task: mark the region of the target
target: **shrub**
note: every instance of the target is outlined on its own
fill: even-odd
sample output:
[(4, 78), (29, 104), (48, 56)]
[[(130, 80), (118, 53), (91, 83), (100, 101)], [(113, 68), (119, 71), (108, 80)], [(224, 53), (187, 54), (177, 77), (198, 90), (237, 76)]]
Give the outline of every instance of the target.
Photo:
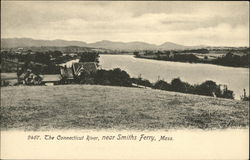
[(183, 82), (179, 79), (181, 78), (176, 78), (172, 80), (170, 84), (162, 80), (157, 81), (153, 86), (153, 88), (158, 89), (172, 91), (184, 93), (188, 93), (201, 95), (210, 96), (220, 97), (223, 98), (234, 99), (234, 95), (233, 91), (229, 90), (228, 90), (226, 86), (225, 87), (223, 90), (221, 90), (219, 85), (218, 85), (214, 82), (210, 80), (203, 83), (199, 85), (192, 85), (186, 82)]
[(95, 52), (91, 53), (93, 52), (84, 52), (79, 54), (81, 54), (80, 62), (96, 62), (98, 65), (99, 61), (99, 53)]
[(226, 88), (222, 91), (222, 94), (217, 97), (219, 97), (223, 98), (234, 99), (234, 96), (233, 91), (229, 90)]
[(156, 82), (153, 87), (155, 89), (167, 90), (171, 90), (172, 86), (171, 88), (171, 85), (166, 82), (162, 80), (160, 80)]
[(94, 76), (94, 82), (97, 84), (106, 85), (123, 86), (132, 86), (132, 81), (131, 83), (130, 77), (127, 72), (124, 71), (118, 68), (111, 70), (98, 70)]
[(219, 86), (214, 82), (210, 80), (208, 81), (206, 81), (200, 85), (197, 86), (195, 92), (196, 94), (210, 96), (217, 96), (217, 97), (221, 95), (221, 91)]

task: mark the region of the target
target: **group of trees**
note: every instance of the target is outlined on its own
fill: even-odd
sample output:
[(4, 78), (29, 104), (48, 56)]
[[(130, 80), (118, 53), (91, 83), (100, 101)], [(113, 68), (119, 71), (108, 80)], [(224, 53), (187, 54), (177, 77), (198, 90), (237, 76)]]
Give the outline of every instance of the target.
[(198, 53), (205, 54), (209, 53), (209, 50), (204, 48), (200, 48), (202, 49), (191, 49), (187, 50), (177, 51), (174, 53)]
[(3, 61), (6, 60), (12, 60), (14, 59), (21, 69), (17, 74), (19, 75), (24, 72), (28, 69), (32, 70), (33, 73), (38, 74), (52, 74), (59, 73), (59, 67), (57, 67), (55, 63), (51, 60), (52, 58), (56, 59), (62, 57), (62, 52), (58, 51), (41, 52), (37, 52), (33, 53), (31, 52), (33, 51), (29, 50), (24, 53), (18, 54), (20, 53), (9, 53), (6, 51), (1, 53), (1, 58)]
[(174, 54), (174, 56), (169, 58), (169, 60), (183, 62), (190, 62), (191, 63), (196, 62), (200, 59), (198, 57), (193, 54)]
[(212, 61), (212, 63), (217, 64), (223, 65), (226, 66), (243, 67), (249, 67), (249, 64), (250, 58), (249, 54), (241, 55), (243, 56), (235, 55), (231, 52), (230, 52), (228, 53), (224, 56), (218, 58)]
[(250, 59), (249, 55), (250, 55), (249, 51), (245, 50), (241, 51), (240, 54), (242, 55), (237, 55), (237, 52), (230, 51), (225, 55), (221, 57), (219, 57), (215, 59), (208, 59), (208, 55), (207, 57), (206, 55), (204, 59), (199, 58), (194, 54), (197, 53), (205, 54), (210, 52), (206, 49), (195, 49), (197, 50), (193, 50), (173, 51), (155, 51), (157, 52), (150, 51), (144, 51), (143, 55), (138, 53), (140, 52), (134, 52), (135, 57), (141, 58), (158, 59), (156, 60), (174, 61), (184, 62), (197, 63), (209, 63), (214, 64), (227, 66), (242, 67), (249, 67), (249, 63)]
[(185, 93), (201, 95), (219, 97), (223, 98), (234, 99), (234, 95), (233, 91), (227, 89), (227, 86), (221, 86), (210, 80), (204, 82), (200, 84), (192, 85), (186, 82), (181, 81), (180, 78), (176, 78), (171, 81), (171, 83), (165, 82), (167, 81), (160, 80), (155, 83), (152, 83), (148, 80), (140, 78), (131, 78), (127, 72), (122, 70), (118, 68), (111, 70), (98, 70), (96, 73), (89, 75), (80, 76), (80, 83), (95, 84), (104, 85), (119, 86), (132, 87), (132, 83), (139, 85), (156, 89)]
[(95, 75), (94, 76), (94, 81), (96, 84), (105, 85), (123, 86), (129, 87), (133, 85), (132, 84), (130, 77), (128, 73), (124, 71), (119, 68), (116, 68), (112, 70), (104, 70), (102, 69), (97, 71)]
[(78, 61), (83, 62), (96, 62), (97, 65), (99, 62), (99, 53), (97, 52), (92, 52), (94, 53), (90, 52), (84, 52), (80, 54), (80, 60)]
[(192, 85), (186, 82), (181, 81), (179, 78), (176, 78), (172, 80), (171, 83), (167, 83), (166, 81), (160, 80), (156, 82), (153, 86), (153, 88), (158, 89), (164, 90), (171, 91), (186, 93), (201, 95), (210, 96), (214, 96), (223, 98), (234, 99), (234, 96), (233, 91), (230, 90), (229, 91), (225, 85), (223, 89), (221, 89), (221, 86), (216, 84), (216, 82), (210, 81), (206, 81), (200, 84), (194, 85)]

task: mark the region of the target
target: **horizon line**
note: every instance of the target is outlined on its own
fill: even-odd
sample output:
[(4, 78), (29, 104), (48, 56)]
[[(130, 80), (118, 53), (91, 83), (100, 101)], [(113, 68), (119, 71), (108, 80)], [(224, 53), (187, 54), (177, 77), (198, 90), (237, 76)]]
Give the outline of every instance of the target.
[(174, 42), (168, 41), (166, 41), (160, 44), (151, 43), (143, 41), (116, 41), (104, 39), (102, 40), (98, 40), (93, 42), (89, 42), (80, 40), (73, 40), (57, 39), (39, 39), (39, 38), (37, 39), (29, 37), (1, 37), (1, 41), (3, 39), (28, 39), (37, 40), (50, 41), (54, 41), (59, 40), (71, 42), (80, 42), (84, 43), (89, 44), (105, 41), (121, 43), (130, 43), (137, 42), (146, 43), (150, 45), (154, 45), (159, 46), (165, 43), (172, 43), (177, 45), (181, 45), (187, 47), (201, 46), (208, 47), (245, 47), (249, 48), (249, 44), (248, 46), (246, 45), (235, 46), (225, 45), (217, 45), (219, 46), (211, 45), (200, 44), (192, 45), (187, 45)]

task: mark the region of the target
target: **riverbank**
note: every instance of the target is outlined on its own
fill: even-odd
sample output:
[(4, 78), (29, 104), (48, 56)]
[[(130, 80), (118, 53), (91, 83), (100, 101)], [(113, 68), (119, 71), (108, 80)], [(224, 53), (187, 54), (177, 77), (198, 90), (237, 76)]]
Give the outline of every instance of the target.
[[(158, 58), (155, 56), (143, 56), (139, 55), (141, 56), (135, 56), (135, 58), (149, 59), (154, 60), (162, 61), (177, 62), (187, 63), (202, 64), (210, 64), (220, 66), (230, 67), (237, 68), (248, 68), (249, 70), (249, 65), (241, 65), (225, 64), (215, 63), (215, 62), (210, 60), (206, 60), (200, 59), (192, 61), (184, 61), (171, 59), (167, 59), (167, 60), (163, 58)], [(245, 58), (248, 59), (250, 58)]]
[(144, 130), (186, 128), (217, 129), (230, 128), (245, 128), (249, 126), (248, 102), (193, 95), (156, 90), (138, 88), (118, 87), (91, 85), (62, 85), (58, 86), (18, 86), (1, 88), (1, 129), (6, 130), (14, 129), (23, 130), (42, 130), (65, 129), (127, 129)]

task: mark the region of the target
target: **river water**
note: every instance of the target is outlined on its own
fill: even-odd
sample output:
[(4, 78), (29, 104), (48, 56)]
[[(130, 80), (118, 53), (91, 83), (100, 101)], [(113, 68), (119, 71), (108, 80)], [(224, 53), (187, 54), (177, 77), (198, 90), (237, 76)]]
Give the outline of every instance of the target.
[(170, 82), (174, 78), (178, 77), (183, 81), (187, 82), (191, 84), (199, 84), (206, 81), (206, 80), (210, 80), (214, 81), (218, 84), (224, 84), (228, 86), (228, 89), (233, 90), (235, 95), (235, 99), (240, 99), (240, 95), (243, 95), (243, 89), (246, 89), (247, 95), (249, 95), (249, 68), (240, 68), (220, 66), (219, 65), (190, 63), (174, 62), (153, 60), (137, 58), (134, 58), (133, 55), (100, 55), (100, 67), (103, 69), (107, 69), (120, 68), (128, 73), (132, 77), (138, 77), (140, 74), (142, 78), (150, 80), (151, 82), (155, 82), (159, 79), (166, 80), (164, 81)]

